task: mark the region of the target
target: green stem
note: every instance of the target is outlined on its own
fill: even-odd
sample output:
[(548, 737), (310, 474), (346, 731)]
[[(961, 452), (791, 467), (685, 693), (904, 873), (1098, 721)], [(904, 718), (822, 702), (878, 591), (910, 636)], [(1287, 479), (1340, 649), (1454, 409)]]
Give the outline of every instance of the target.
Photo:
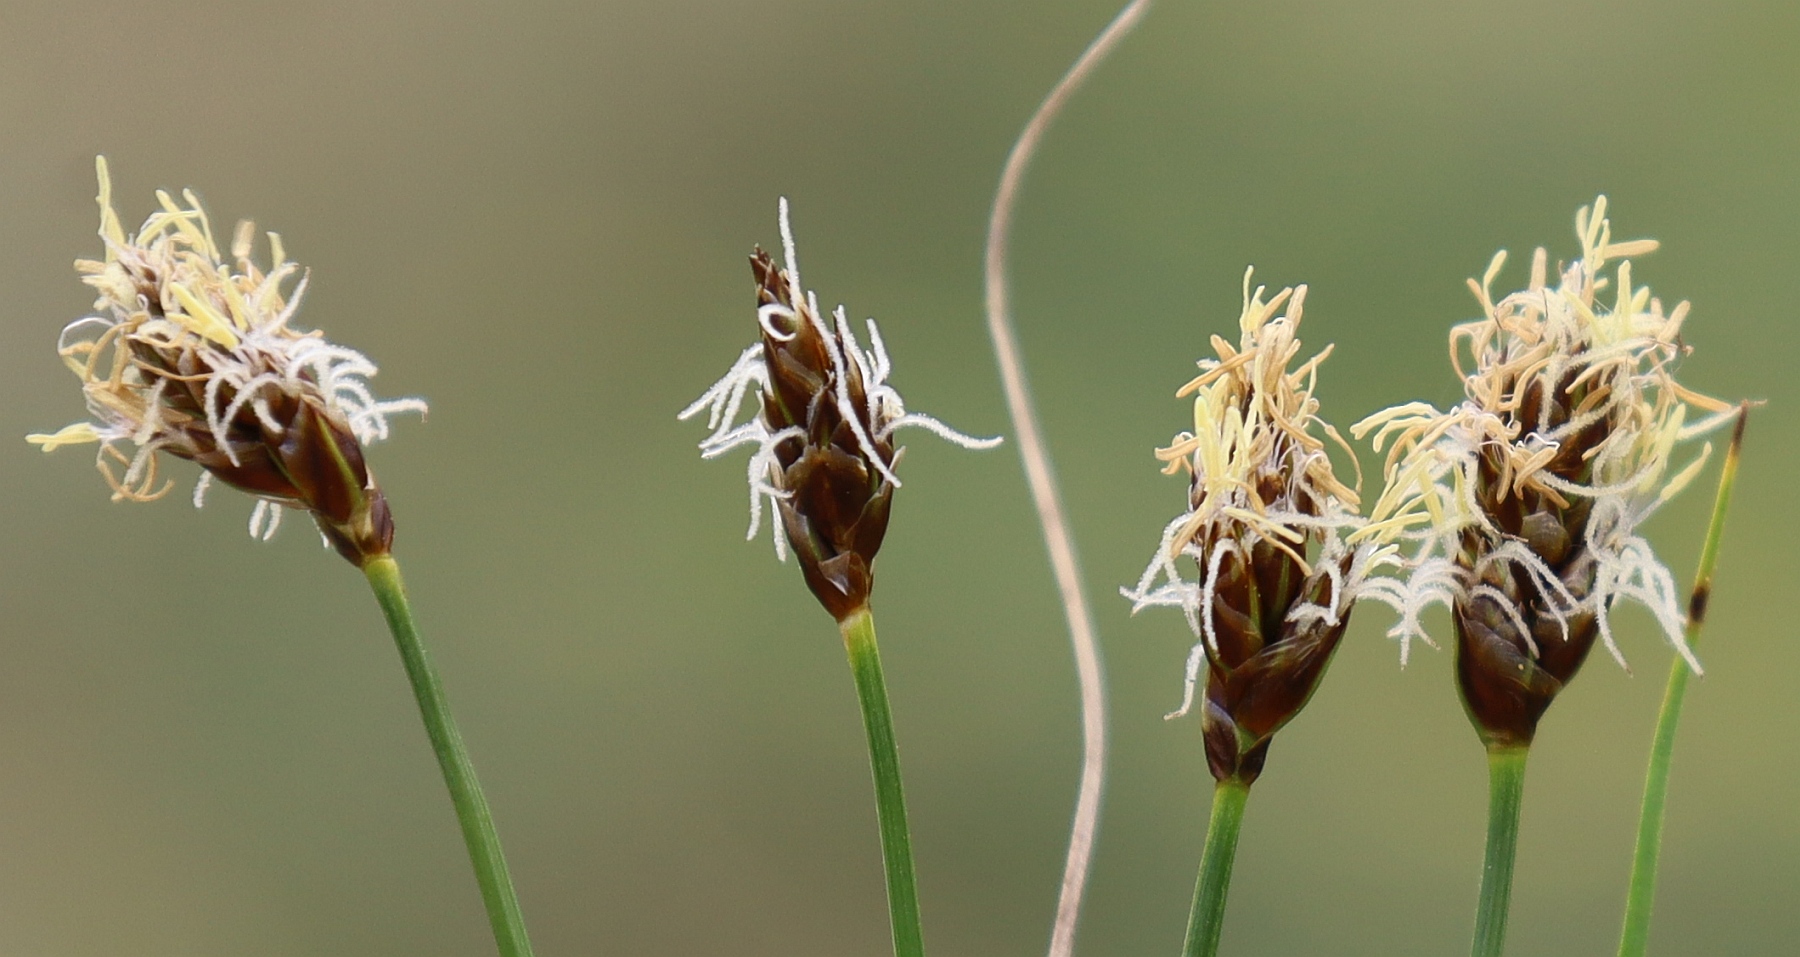
[[(1619, 950), (1620, 957), (1642, 957), (1646, 951), (1661, 845), (1672, 750), (1690, 672), (1685, 660), (1677, 655), (1672, 665), (1651, 748)], [(1738, 425), (1727, 453), (1700, 558), (1684, 636), (1690, 650), (1697, 644), (1708, 602), (1726, 514), (1735, 482), (1744, 425), (1748, 407), (1740, 411)]]
[(922, 929), (896, 743), (871, 613), (866, 607), (851, 613), (839, 623), (859, 698), (869, 747), (890, 909), (893, 942), (895, 957), (923, 957)]
[(1235, 781), (1223, 781), (1216, 785), (1201, 867), (1183, 949), (1183, 957), (1213, 957), (1216, 953), (1221, 933), (1228, 891), (1243, 816), (1250, 785)]
[(394, 637), (457, 814), (500, 954), (504, 957), (531, 957), (532, 950), (492, 817), (460, 735), (451, 717), (441, 684), (419, 636), (397, 563), (390, 555), (371, 559), (363, 568)]
[(1472, 950), (1473, 957), (1499, 957), (1503, 952), (1513, 875), (1528, 746), (1507, 746), (1489, 748), (1489, 818), (1483, 871)]
[[(1671, 669), (1654, 734), (1645, 785), (1622, 930), (1618, 953), (1623, 957), (1641, 957), (1646, 951), (1659, 857), (1672, 749), (1689, 675), (1687, 665), (1678, 656)], [(1690, 643), (1698, 630), (1690, 623), (1688, 633)]]

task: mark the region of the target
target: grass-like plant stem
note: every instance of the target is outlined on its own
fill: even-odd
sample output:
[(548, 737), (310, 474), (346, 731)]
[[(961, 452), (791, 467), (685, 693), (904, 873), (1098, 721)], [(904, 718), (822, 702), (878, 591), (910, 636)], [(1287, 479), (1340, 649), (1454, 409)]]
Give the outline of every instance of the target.
[[(1690, 672), (1684, 661), (1678, 656), (1673, 661), (1653, 739), (1649, 761), (1619, 949), (1619, 957), (1642, 957), (1646, 952), (1657, 875), (1673, 746)], [(1699, 560), (1684, 638), (1691, 648), (1697, 643), (1704, 622), (1726, 514), (1734, 488), (1748, 406), (1742, 408), (1723, 464), (1712, 513)]]
[(1231, 875), (1244, 811), (1249, 793), (1249, 785), (1236, 781), (1224, 781), (1216, 785), (1200, 871), (1182, 953), (1184, 957), (1212, 957), (1216, 954), (1221, 933)]
[(851, 613), (839, 622), (861, 707), (869, 747), (890, 910), (895, 957), (923, 957), (922, 928), (897, 749), (872, 615), (866, 607)]
[(1517, 843), (1524, 778), (1529, 748), (1524, 746), (1489, 747), (1489, 819), (1475, 930), (1471, 952), (1474, 957), (1499, 957), (1503, 953)]
[(444, 692), (419, 635), (397, 562), (389, 555), (370, 559), (363, 568), (392, 632), (459, 820), (501, 957), (531, 957), (532, 949), (492, 816), (461, 737), (449, 711)]

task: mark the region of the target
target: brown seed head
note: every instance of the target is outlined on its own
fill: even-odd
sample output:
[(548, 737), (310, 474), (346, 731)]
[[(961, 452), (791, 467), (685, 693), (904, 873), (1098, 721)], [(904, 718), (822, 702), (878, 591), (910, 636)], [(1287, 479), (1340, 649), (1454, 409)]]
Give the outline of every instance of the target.
[[(1668, 312), (1646, 289), (1633, 286), (1630, 260), (1620, 261), (1612, 278), (1602, 275), (1607, 262), (1654, 251), (1655, 241), (1612, 242), (1603, 196), (1576, 217), (1583, 257), (1563, 268), (1558, 287), (1547, 286), (1547, 254), (1536, 251), (1527, 289), (1495, 301), (1490, 290), (1506, 256), (1496, 255), (1482, 281), (1469, 280), (1485, 316), (1453, 328), (1449, 342), (1468, 398), (1446, 413), (1416, 402), (1373, 415), (1352, 430), (1359, 435), (1379, 427), (1374, 445), (1395, 438), (1387, 469), (1388, 488), (1362, 535), (1380, 531), (1419, 542), (1411, 581), (1394, 589), (1403, 635), (1424, 635), (1416, 617), (1424, 605), (1440, 601), (1451, 605), (1457, 634), (1457, 675), (1465, 709), (1489, 747), (1528, 746), (1543, 712), (1577, 672), (1597, 639), (1624, 664), (1611, 635), (1606, 611), (1619, 597), (1640, 601), (1657, 616), (1670, 642), (1699, 670), (1682, 638), (1678, 596), (1672, 577), (1634, 528), (1655, 509), (1693, 479), (1711, 447), (1670, 475), (1673, 446), (1729, 422), (1736, 408), (1680, 387), (1673, 375), (1687, 302)], [(1690, 409), (1706, 414), (1689, 425)], [(1599, 298), (1613, 285), (1612, 303)]]
[[(1202, 725), (1209, 767), (1216, 779), (1250, 783), (1260, 774), (1272, 735), (1296, 715), (1313, 694), (1347, 627), (1350, 608), (1370, 568), (1385, 558), (1377, 545), (1346, 549), (1340, 533), (1359, 524), (1356, 491), (1335, 478), (1325, 442), (1343, 442), (1319, 416), (1313, 391), (1317, 370), (1329, 349), (1290, 370), (1301, 344), (1295, 337), (1307, 288), (1284, 289), (1266, 304), (1246, 273), (1240, 343), (1235, 347), (1215, 335), (1216, 359), (1200, 360), (1201, 373), (1176, 394), (1194, 396), (1195, 428), (1156, 453), (1170, 473), (1186, 470), (1190, 477), (1188, 510), (1166, 527), (1161, 545), (1135, 590), (1123, 590), (1136, 606), (1171, 605), (1184, 609), (1199, 640), (1190, 658), (1187, 695), (1176, 716), (1189, 710), (1202, 660), (1207, 668)], [(1190, 559), (1196, 578), (1184, 580), (1176, 560)]]
[[(167, 493), (172, 483), (158, 480), (157, 451), (197, 463), (212, 477), (259, 499), (252, 534), (272, 535), (281, 508), (305, 509), (340, 553), (358, 566), (392, 548), (393, 524), (387, 503), (364, 462), (362, 443), (386, 436), (388, 413), (425, 410), (419, 400), (376, 401), (364, 381), (376, 368), (362, 355), (289, 327), (307, 280), (285, 295), (281, 287), (299, 268), (284, 260), (279, 236), (269, 235), (275, 266), (266, 273), (250, 257), (254, 227), (241, 223), (232, 246), (232, 263), (221, 258), (204, 212), (190, 192), (185, 207), (159, 192), (163, 209), (127, 238), (112, 208), (106, 165), (99, 161), (104, 260), (77, 262), (85, 282), (99, 291), (95, 315), (65, 328), (58, 352), (80, 379), (93, 420), (29, 439), (49, 450), (65, 444), (100, 442), (97, 464), (118, 499), (149, 502)], [(131, 455), (117, 447), (126, 441), (136, 447)]]
[(872, 565), (886, 532), (894, 485), (890, 478), (896, 454), (855, 362), (833, 361), (856, 348), (839, 330), (825, 326), (812, 303), (795, 300), (789, 279), (759, 247), (750, 259), (756, 281), (759, 310), (767, 309), (762, 338), (771, 389), (763, 393), (763, 415), (771, 432), (781, 436), (774, 444), (775, 486), (788, 493), (776, 499), (788, 542), (793, 547), (810, 590), (831, 615), (840, 620), (866, 605), (873, 586)]
[[(893, 492), (901, 484), (893, 472), (903, 452), (891, 440), (897, 428), (916, 425), (967, 448), (991, 448), (1000, 439), (972, 439), (928, 416), (907, 412), (898, 393), (886, 381), (891, 366), (877, 327), (869, 320), (870, 350), (862, 349), (840, 306), (828, 319), (800, 284), (785, 200), (781, 201), (781, 223), (787, 266), (782, 269), (759, 247), (752, 256), (761, 340), (744, 351), (729, 373), (679, 415), (683, 420), (706, 410), (713, 434), (700, 444), (704, 458), (713, 458), (745, 444), (758, 446), (749, 464), (752, 538), (760, 524), (763, 499), (770, 499), (782, 518), (774, 538), (778, 556), (791, 544), (810, 589), (827, 611), (840, 621), (867, 605), (873, 586), (873, 561), (886, 533)], [(747, 423), (734, 422), (752, 388), (758, 396), (759, 414)]]

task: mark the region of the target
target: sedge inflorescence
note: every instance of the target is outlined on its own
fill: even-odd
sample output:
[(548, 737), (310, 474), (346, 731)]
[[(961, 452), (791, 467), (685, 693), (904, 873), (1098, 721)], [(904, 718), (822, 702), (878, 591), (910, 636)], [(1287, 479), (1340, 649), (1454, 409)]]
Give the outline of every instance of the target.
[(1456, 627), (1459, 682), (1471, 717), (1490, 745), (1528, 744), (1539, 717), (1581, 664), (1596, 638), (1624, 665), (1608, 621), (1609, 610), (1620, 600), (1636, 601), (1652, 612), (1668, 640), (1696, 672), (1700, 668), (1683, 639), (1679, 595), (1672, 577), (1637, 527), (1691, 481), (1712, 451), (1710, 444), (1678, 466), (1675, 448), (1730, 421), (1736, 407), (1684, 388), (1674, 378), (1674, 365), (1687, 350), (1679, 338), (1689, 303), (1669, 308), (1633, 280), (1631, 258), (1654, 251), (1654, 240), (1614, 242), (1603, 196), (1576, 216), (1582, 256), (1560, 268), (1555, 286), (1550, 285), (1546, 251), (1536, 250), (1526, 288), (1495, 300), (1491, 290), (1506, 258), (1496, 254), (1480, 282), (1469, 280), (1483, 316), (1452, 328), (1451, 361), (1463, 381), (1465, 401), (1447, 410), (1412, 402), (1379, 412), (1352, 428), (1359, 438), (1373, 432), (1376, 451), (1390, 443), (1385, 468), (1387, 487), (1361, 534), (1413, 542), (1405, 580), (1395, 579), (1389, 594), (1402, 616), (1392, 633), (1404, 642), (1426, 636), (1419, 613), (1432, 603), (1450, 606)]
[(272, 537), (287, 507), (311, 512), (327, 541), (356, 563), (388, 550), (394, 530), (385, 500), (363, 460), (362, 445), (387, 437), (389, 415), (405, 411), (424, 413), (427, 405), (419, 399), (379, 400), (366, 384), (377, 368), (365, 355), (292, 326), (308, 280), (287, 258), (279, 235), (267, 234), (273, 265), (266, 271), (251, 258), (256, 229), (248, 220), (238, 225), (227, 258), (221, 254), (205, 212), (190, 190), (179, 204), (165, 191), (157, 194), (161, 209), (129, 236), (113, 207), (107, 165), (97, 160), (103, 259), (76, 261), (84, 282), (98, 291), (94, 315), (67, 324), (59, 339), (58, 354), (81, 382), (91, 420), (27, 438), (48, 452), (65, 445), (98, 443), (97, 465), (117, 500), (148, 501), (163, 497), (174, 484), (159, 475), (158, 452), (192, 461), (206, 469), (194, 494), (198, 506), (212, 477), (257, 498), (249, 530), (258, 537)]
[(1188, 508), (1166, 525), (1156, 550), (1135, 588), (1121, 590), (1135, 607), (1174, 606), (1184, 611), (1197, 640), (1189, 657), (1182, 705), (1170, 718), (1189, 712), (1204, 668), (1206, 706), (1202, 716), (1209, 762), (1215, 777), (1249, 782), (1259, 773), (1270, 737), (1299, 711), (1315, 689), (1348, 624), (1351, 607), (1372, 585), (1371, 573), (1392, 560), (1392, 547), (1373, 540), (1351, 547), (1346, 534), (1360, 526), (1358, 489), (1336, 477), (1328, 445), (1356, 459), (1335, 429), (1320, 416), (1315, 390), (1319, 368), (1331, 348), (1295, 365), (1302, 344), (1297, 338), (1307, 287), (1284, 289), (1265, 302), (1263, 286), (1251, 291), (1251, 272), (1246, 271), (1237, 345), (1216, 335), (1210, 340), (1217, 357), (1197, 361), (1201, 372), (1175, 394), (1193, 399), (1194, 427), (1155, 452), (1167, 475), (1185, 472), (1189, 479)]
[[(704, 459), (717, 458), (741, 447), (754, 447), (747, 469), (750, 505), (749, 539), (756, 537), (767, 501), (781, 518), (772, 534), (778, 558), (792, 546), (811, 590), (828, 611), (840, 620), (865, 605), (873, 585), (872, 563), (886, 533), (892, 491), (901, 484), (894, 470), (904, 449), (893, 445), (894, 432), (904, 427), (920, 427), (964, 448), (991, 448), (1002, 440), (970, 437), (927, 415), (907, 411), (899, 393), (887, 382), (892, 366), (874, 319), (866, 320), (870, 348), (861, 346), (841, 304), (827, 319), (814, 294), (801, 285), (786, 199), (780, 200), (779, 217), (785, 263), (781, 268), (760, 248), (750, 257), (757, 293), (760, 340), (743, 351), (728, 373), (678, 415), (684, 420), (706, 412), (711, 434), (699, 444)], [(754, 403), (755, 415), (739, 422), (747, 402)]]

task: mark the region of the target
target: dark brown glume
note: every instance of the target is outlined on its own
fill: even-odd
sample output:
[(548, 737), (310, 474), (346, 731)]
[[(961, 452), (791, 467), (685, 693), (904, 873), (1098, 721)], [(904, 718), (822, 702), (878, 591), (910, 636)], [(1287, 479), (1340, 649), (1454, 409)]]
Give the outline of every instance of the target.
[(758, 248), (750, 259), (756, 282), (759, 307), (776, 303), (795, 311), (794, 319), (771, 318), (786, 340), (763, 331), (763, 348), (771, 386), (762, 399), (765, 422), (771, 433), (798, 426), (803, 434), (784, 439), (774, 448), (779, 472), (774, 484), (787, 494), (778, 501), (784, 527), (811, 592), (838, 621), (867, 605), (873, 585), (872, 564), (887, 529), (893, 486), (880, 473), (836, 401), (841, 373), (857, 423), (884, 467), (892, 467), (895, 453), (890, 443), (877, 435), (880, 424), (869, 417), (865, 386), (840, 337), (834, 343), (844, 364), (834, 367), (823, 333), (799, 314), (807, 305), (792, 303), (787, 282), (768, 254)]

